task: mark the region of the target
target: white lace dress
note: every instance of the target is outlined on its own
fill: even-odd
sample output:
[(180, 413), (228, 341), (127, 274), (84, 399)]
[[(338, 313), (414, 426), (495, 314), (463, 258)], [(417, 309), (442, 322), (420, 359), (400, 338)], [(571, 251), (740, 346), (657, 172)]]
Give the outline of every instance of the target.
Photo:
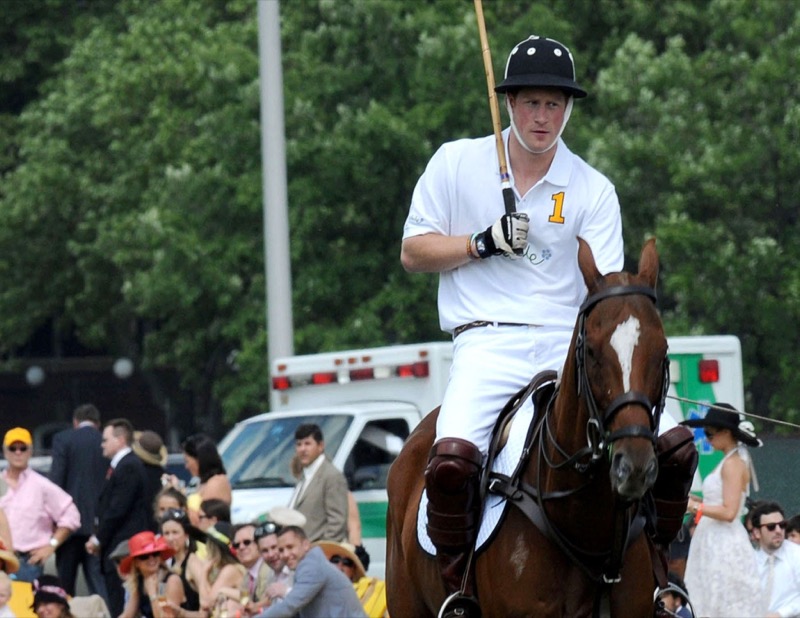
[[(740, 618), (762, 616), (766, 613), (766, 605), (763, 600), (755, 552), (750, 543), (746, 529), (739, 518), (730, 523), (702, 516), (691, 539), (684, 580), (697, 617)], [(724, 461), (735, 452), (741, 450), (740, 456), (749, 464), (749, 455), (745, 449), (736, 448), (729, 452), (712, 472), (702, 481), (703, 501), (705, 505), (721, 505), (723, 501), (721, 471)], [(740, 507), (740, 515), (744, 513), (746, 493), (742, 493)]]

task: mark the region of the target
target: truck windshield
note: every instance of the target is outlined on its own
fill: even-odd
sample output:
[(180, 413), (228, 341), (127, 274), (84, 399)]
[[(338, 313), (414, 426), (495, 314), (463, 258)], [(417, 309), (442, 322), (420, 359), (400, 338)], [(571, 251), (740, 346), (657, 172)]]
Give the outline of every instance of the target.
[(226, 439), (220, 453), (233, 489), (239, 489), (269, 487), (293, 487), (297, 481), (292, 475), (290, 466), (294, 452), (294, 434), (297, 427), (302, 424), (309, 423), (317, 424), (321, 429), (324, 437), (326, 454), (332, 459), (336, 453), (345, 434), (352, 421), (352, 415), (312, 415), (273, 419), (267, 418), (261, 421), (242, 424), (236, 427), (233, 434)]

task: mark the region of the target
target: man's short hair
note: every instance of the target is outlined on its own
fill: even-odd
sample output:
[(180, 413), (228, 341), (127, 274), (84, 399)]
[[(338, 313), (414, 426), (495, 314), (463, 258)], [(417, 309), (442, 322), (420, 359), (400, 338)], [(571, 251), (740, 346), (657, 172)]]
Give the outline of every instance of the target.
[(79, 423), (85, 421), (89, 421), (93, 423), (97, 426), (100, 426), (101, 422), (101, 418), (99, 410), (92, 404), (84, 404), (79, 406), (74, 410), (73, 419)]
[(278, 533), (279, 538), (287, 533), (292, 532), (301, 540), (306, 540), (307, 536), (303, 529), (298, 526), (291, 525), (282, 528)]
[(301, 440), (311, 436), (316, 442), (323, 442), (323, 434), (320, 427), (316, 424), (310, 423), (306, 423), (298, 426), (295, 432), (295, 440)]
[(232, 535), (234, 536), (241, 530), (249, 527), (253, 527), (255, 533), (256, 524), (251, 522), (235, 524), (232, 529)]
[(215, 518), (219, 521), (230, 522), (231, 518), (230, 505), (222, 500), (218, 499), (209, 499), (201, 502), (200, 509), (206, 516)]
[(757, 528), (761, 526), (761, 519), (763, 515), (765, 515), (776, 512), (780, 513), (782, 517), (786, 517), (783, 509), (778, 502), (771, 501), (764, 501), (756, 506), (751, 512), (751, 520), (754, 528)]
[(787, 520), (786, 534), (788, 535), (791, 532), (800, 532), (800, 514), (799, 514), (792, 517)]
[(113, 434), (117, 437), (122, 437), (126, 445), (131, 446), (133, 441), (134, 431), (134, 426), (128, 419), (124, 418), (111, 419), (106, 423), (105, 427), (111, 427)]

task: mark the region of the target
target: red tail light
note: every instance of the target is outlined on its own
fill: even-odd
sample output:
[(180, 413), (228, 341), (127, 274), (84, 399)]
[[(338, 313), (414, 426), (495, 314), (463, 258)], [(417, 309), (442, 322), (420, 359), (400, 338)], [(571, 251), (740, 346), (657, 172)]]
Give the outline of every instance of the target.
[(703, 360), (699, 361), (699, 379), (701, 383), (715, 383), (719, 381), (719, 362), (716, 360)]
[(350, 371), (350, 379), (353, 381), (374, 379), (374, 370), (371, 368), (364, 368), (362, 369), (355, 369)]
[(291, 383), (290, 379), (286, 376), (277, 376), (272, 378), (272, 385), (274, 390), (287, 390), (291, 387)]
[(337, 374), (334, 372), (321, 372), (312, 374), (311, 383), (316, 385), (323, 384), (329, 384), (337, 382)]

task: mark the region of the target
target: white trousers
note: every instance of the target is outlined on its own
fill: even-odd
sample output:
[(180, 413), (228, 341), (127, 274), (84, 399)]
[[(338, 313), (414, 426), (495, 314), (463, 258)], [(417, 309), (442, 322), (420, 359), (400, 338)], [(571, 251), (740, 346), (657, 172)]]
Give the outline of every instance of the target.
[[(436, 439), (455, 437), (473, 442), (483, 454), (487, 453), (492, 430), (501, 411), (507, 402), (537, 374), (545, 370), (555, 370), (561, 374), (572, 337), (572, 330), (539, 326), (491, 326), (469, 329), (454, 339), (454, 355), (448, 383), (437, 422)], [(663, 433), (678, 424), (665, 410), (657, 433)]]
[(550, 369), (561, 372), (572, 336), (572, 329), (537, 326), (490, 326), (466, 330), (454, 340), (454, 356), (449, 379), (437, 423), (436, 439), (455, 437), (470, 441), (487, 454), (492, 429), (504, 405), (539, 372)]

